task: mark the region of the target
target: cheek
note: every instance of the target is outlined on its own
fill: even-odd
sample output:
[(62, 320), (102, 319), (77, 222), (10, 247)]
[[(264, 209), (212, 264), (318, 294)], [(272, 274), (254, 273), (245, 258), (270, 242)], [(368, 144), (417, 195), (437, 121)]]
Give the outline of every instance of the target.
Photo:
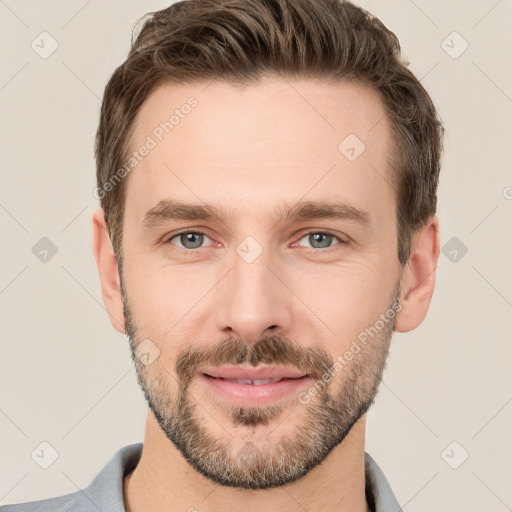
[(211, 290), (215, 275), (207, 275), (210, 271), (205, 269), (200, 273), (196, 271), (185, 271), (177, 267), (152, 267), (147, 264), (140, 266), (143, 271), (134, 272), (129, 282), (128, 294), (131, 308), (134, 314), (139, 331), (149, 338), (152, 334), (157, 340), (164, 335), (168, 339), (172, 339), (177, 332), (182, 332), (184, 327), (189, 325), (194, 316), (201, 298)]
[(305, 272), (295, 275), (289, 274), (289, 278), (294, 284), (293, 289), (297, 296), (303, 300), (311, 314), (322, 321), (313, 320), (320, 328), (325, 327), (335, 340), (338, 347), (347, 344), (366, 327), (373, 324), (378, 320), (381, 313), (385, 313), (389, 305), (389, 296), (394, 286), (393, 273), (388, 269), (385, 273), (382, 268), (382, 261), (374, 258), (375, 264), (371, 263), (372, 259), (343, 266), (317, 266), (314, 272)]

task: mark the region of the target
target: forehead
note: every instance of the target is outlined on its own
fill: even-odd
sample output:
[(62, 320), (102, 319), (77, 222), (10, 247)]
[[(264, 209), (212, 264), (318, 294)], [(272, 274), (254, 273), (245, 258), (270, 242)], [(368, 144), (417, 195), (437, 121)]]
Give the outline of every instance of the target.
[[(317, 80), (299, 80), (270, 78), (258, 83), (237, 86), (217, 81), (194, 84), (175, 84), (161, 85), (149, 95), (139, 111), (134, 125), (132, 141), (134, 145), (142, 142), (149, 133), (156, 139), (169, 139), (171, 134), (177, 140), (190, 124), (194, 124), (194, 133), (185, 133), (189, 141), (194, 134), (194, 139), (208, 145), (219, 146), (229, 143), (245, 143), (252, 144), (267, 141), (291, 140), (311, 147), (319, 142), (318, 137), (327, 138), (326, 142), (337, 141), (348, 128), (355, 130), (361, 139), (368, 139), (370, 130), (378, 124), (382, 125), (370, 142), (385, 136), (386, 122), (381, 123), (385, 114), (378, 92), (370, 87), (352, 82), (329, 83)], [(170, 121), (170, 126), (161, 126)], [(224, 139), (226, 135), (230, 136), (229, 140)], [(300, 119), (300, 125), (294, 124)]]
[[(268, 79), (260, 83), (240, 87), (216, 81), (199, 84), (169, 84), (158, 87), (148, 98), (138, 113), (131, 139), (131, 152), (149, 146), (128, 177), (126, 208), (136, 208), (141, 215), (167, 196), (185, 196), (198, 202), (238, 206), (260, 204), (280, 197), (291, 203), (306, 195), (336, 190), (342, 194), (365, 196), (368, 203), (372, 201), (373, 188), (386, 185), (391, 145), (389, 123), (378, 93), (369, 87), (347, 82), (331, 83), (309, 80)], [(387, 199), (394, 195), (390, 189)]]

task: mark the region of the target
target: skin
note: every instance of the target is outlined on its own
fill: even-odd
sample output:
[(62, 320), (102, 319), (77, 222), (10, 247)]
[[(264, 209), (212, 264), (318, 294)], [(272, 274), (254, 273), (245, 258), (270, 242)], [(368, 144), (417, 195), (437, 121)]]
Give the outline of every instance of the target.
[[(214, 354), (221, 341), (235, 339), (249, 349), (271, 334), (277, 343), (292, 340), (303, 353), (309, 348), (326, 354), (334, 360), (348, 349), (356, 336), (388, 310), (398, 284), (401, 308), (394, 320), (393, 330), (405, 333), (418, 327), (426, 316), (434, 288), (439, 246), (439, 222), (434, 215), (413, 239), (411, 257), (404, 269), (398, 262), (395, 194), (389, 183), (389, 161), (393, 150), (389, 125), (376, 91), (349, 83), (328, 84), (306, 80), (269, 79), (242, 89), (223, 83), (160, 86), (145, 102), (136, 120), (132, 147), (139, 148), (154, 129), (192, 95), (199, 103), (128, 175), (123, 233), (123, 302), (118, 264), (111, 245), (101, 207), (93, 215), (93, 249), (100, 276), (103, 298), (115, 329), (132, 337), (134, 346), (148, 337), (161, 351), (152, 366), (138, 365), (139, 380), (176, 398), (178, 391), (177, 361), (192, 345), (202, 354)], [(197, 471), (167, 437), (150, 409), (147, 418), (142, 457), (136, 469), (124, 480), (125, 505), (130, 512), (166, 510), (263, 510), (296, 511), (299, 503), (311, 512), (323, 510), (369, 511), (364, 492), (365, 413), (357, 419), (344, 439), (318, 464), (291, 483), (266, 489), (244, 489), (219, 484)], [(266, 424), (251, 426), (235, 424), (225, 403), (193, 378), (188, 387), (189, 397), (202, 403), (195, 411), (197, 423), (234, 458), (249, 444), (271, 460), (272, 450), (286, 437), (293, 440), (314, 406), (322, 406), (322, 393), (305, 406), (295, 396), (280, 400), (281, 413)], [(290, 207), (301, 199), (341, 201), (368, 211), (373, 222), (370, 228), (351, 220), (321, 219), (277, 222), (272, 212), (284, 202)], [(213, 204), (236, 214), (225, 221), (168, 221), (149, 230), (142, 225), (145, 214), (161, 200), (171, 197), (189, 202)], [(383, 370), (392, 328), (363, 349), (366, 356), (373, 357), (376, 370)], [(202, 248), (185, 250), (180, 245), (180, 236), (168, 241), (178, 229), (206, 231)], [(356, 134), (367, 148), (355, 161), (349, 161), (337, 148), (348, 134)], [(328, 388), (333, 395), (347, 389), (350, 371), (364, 355), (357, 354), (347, 368), (335, 374)], [(249, 265), (235, 249), (249, 235), (261, 245), (262, 254)], [(309, 233), (326, 232), (336, 235), (328, 248), (313, 248)]]

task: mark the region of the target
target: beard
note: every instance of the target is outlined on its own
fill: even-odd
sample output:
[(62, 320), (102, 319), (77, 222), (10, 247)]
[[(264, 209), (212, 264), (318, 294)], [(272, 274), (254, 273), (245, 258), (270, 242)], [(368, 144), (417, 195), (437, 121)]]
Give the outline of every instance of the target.
[[(387, 360), (397, 306), (400, 295), (400, 282), (395, 288), (392, 302), (388, 309), (393, 315), (383, 328), (338, 371), (333, 372), (335, 361), (324, 349), (315, 346), (305, 347), (283, 336), (271, 335), (249, 345), (238, 339), (228, 338), (215, 345), (201, 348), (193, 345), (178, 354), (173, 374), (156, 360), (147, 367), (137, 356), (136, 350), (145, 338), (138, 330), (128, 303), (128, 299), (120, 271), (121, 290), (127, 333), (139, 383), (149, 407), (166, 437), (194, 469), (215, 483), (225, 486), (247, 489), (269, 489), (296, 481), (324, 461), (333, 449), (342, 442), (355, 424), (368, 410), (374, 402)], [(223, 434), (215, 435), (209, 426), (219, 423), (211, 412), (189, 391), (199, 368), (224, 365), (251, 365), (255, 367), (261, 363), (273, 366), (280, 365), (299, 369), (321, 384), (307, 402), (297, 401), (304, 414), (298, 415), (296, 407), (277, 403), (268, 406), (238, 407), (220, 403), (220, 407), (237, 430), (248, 428), (241, 447), (234, 448), (241, 440), (235, 439), (225, 428)], [(301, 420), (291, 435), (277, 436), (275, 431), (290, 416)], [(257, 427), (268, 427), (269, 432), (263, 442), (256, 442), (248, 435)], [(333, 379), (326, 383), (325, 374), (330, 371)]]

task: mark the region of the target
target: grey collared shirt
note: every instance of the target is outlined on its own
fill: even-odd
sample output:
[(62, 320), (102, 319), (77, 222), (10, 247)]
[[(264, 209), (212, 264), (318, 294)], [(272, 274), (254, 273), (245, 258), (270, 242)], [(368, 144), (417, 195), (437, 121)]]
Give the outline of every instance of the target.
[[(94, 479), (89, 486), (82, 490), (69, 494), (53, 498), (13, 505), (0, 506), (0, 512), (126, 512), (124, 507), (123, 490), (124, 477), (136, 467), (141, 456), (143, 443), (138, 443), (126, 446), (117, 451), (111, 459)], [(365, 452), (365, 463), (366, 495), (369, 505), (373, 512), (402, 512), (402, 511), (384, 474), (370, 455)]]

